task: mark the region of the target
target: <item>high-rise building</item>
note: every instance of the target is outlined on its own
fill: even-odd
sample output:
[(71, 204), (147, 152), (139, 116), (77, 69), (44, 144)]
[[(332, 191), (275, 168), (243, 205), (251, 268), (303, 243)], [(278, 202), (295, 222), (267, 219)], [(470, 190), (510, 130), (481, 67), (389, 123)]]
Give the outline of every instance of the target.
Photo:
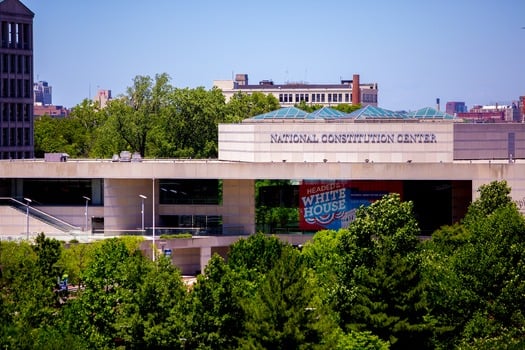
[(0, 36), (1, 40), (0, 47), (0, 159), (34, 158), (33, 120), (33, 96), (32, 92), (33, 80), (33, 23), (34, 13), (18, 0), (2, 0), (0, 4)]
[(38, 104), (43, 106), (52, 105), (52, 86), (48, 85), (48, 82), (44, 81), (41, 81), (34, 83), (33, 87), (34, 93), (34, 104)]
[(464, 102), (451, 101), (446, 103), (446, 113), (453, 115), (457, 114), (458, 113), (464, 113), (468, 111), (467, 108), (467, 107)]
[(108, 102), (108, 101), (112, 99), (111, 90), (109, 90), (99, 89), (95, 98), (94, 99), (95, 102), (98, 103), (99, 107), (101, 108), (105, 108)]

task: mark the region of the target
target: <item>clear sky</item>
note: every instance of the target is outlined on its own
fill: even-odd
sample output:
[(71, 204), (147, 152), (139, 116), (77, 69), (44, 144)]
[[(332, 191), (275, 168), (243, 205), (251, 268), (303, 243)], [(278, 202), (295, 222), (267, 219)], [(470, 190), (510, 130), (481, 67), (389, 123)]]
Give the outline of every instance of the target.
[(335, 83), (359, 73), (361, 83), (379, 83), (379, 107), (395, 110), (412, 110), (436, 105), (436, 98), (440, 98), (442, 110), (447, 101), (463, 101), (470, 107), (477, 104), (510, 103), (525, 94), (525, 0), (323, 0), (270, 0), (260, 1), (238, 0), (88, 0), (21, 0), (34, 14), (34, 51), (35, 81), (45, 80), (53, 87), (53, 104), (73, 107), (86, 98), (93, 97), (98, 89), (111, 89), (114, 97), (125, 92), (136, 75), (169, 74), (174, 87), (212, 87), (213, 80), (231, 79), (234, 73), (248, 73), (251, 84), (266, 79), (279, 83), (300, 81), (312, 83)]

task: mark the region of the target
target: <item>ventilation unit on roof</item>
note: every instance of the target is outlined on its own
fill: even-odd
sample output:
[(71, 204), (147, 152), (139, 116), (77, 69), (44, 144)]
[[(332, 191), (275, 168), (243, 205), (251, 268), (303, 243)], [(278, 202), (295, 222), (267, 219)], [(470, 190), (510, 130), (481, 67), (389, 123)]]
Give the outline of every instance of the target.
[(259, 82), (259, 85), (266, 86), (273, 86), (274, 84), (272, 80), (263, 80)]

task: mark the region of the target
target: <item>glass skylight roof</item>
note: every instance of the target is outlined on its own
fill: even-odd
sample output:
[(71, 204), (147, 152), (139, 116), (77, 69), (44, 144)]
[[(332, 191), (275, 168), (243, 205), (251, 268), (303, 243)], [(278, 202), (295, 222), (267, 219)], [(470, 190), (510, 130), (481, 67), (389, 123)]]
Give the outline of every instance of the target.
[(308, 113), (296, 107), (284, 107), (280, 109), (246, 119), (247, 120), (295, 120), (299, 119), (318, 120), (329, 120), (333, 121), (342, 120), (347, 120), (351, 119), (356, 120), (408, 120), (421, 119), (425, 120), (432, 119), (456, 119), (455, 116), (439, 111), (430, 107), (423, 108), (412, 112), (397, 112), (369, 105), (349, 113), (345, 113), (330, 107), (324, 107), (311, 113)]
[(284, 107), (277, 110), (266, 113), (249, 118), (254, 120), (271, 119), (303, 119), (309, 114), (302, 110), (295, 107)]
[(396, 112), (389, 110), (369, 105), (366, 106), (351, 113), (345, 115), (344, 118), (347, 119), (365, 120), (368, 119), (407, 119), (406, 114), (400, 112)]
[(426, 107), (420, 109), (416, 111), (409, 112), (406, 114), (412, 118), (421, 119), (455, 119), (456, 117), (452, 115), (442, 112), (430, 107)]
[(338, 119), (345, 115), (345, 113), (335, 109), (328, 107), (323, 107), (311, 113), (309, 113), (306, 117), (306, 119)]

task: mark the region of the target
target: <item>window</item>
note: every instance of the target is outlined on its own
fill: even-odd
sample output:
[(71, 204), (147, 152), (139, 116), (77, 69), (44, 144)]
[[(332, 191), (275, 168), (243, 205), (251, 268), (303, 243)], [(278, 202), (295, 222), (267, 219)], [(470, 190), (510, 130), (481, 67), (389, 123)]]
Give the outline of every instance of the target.
[(10, 71), (11, 73), (15, 73), (16, 71), (16, 55), (10, 55)]
[[(10, 128), (9, 131), (10, 131), (10, 135), (9, 146), (16, 146), (16, 129), (14, 128)], [(13, 156), (14, 159), (17, 156)]]
[(14, 104), (9, 104), (10, 121), (16, 121), (16, 109)]
[(17, 117), (17, 121), (20, 121), (20, 123), (23, 119), (23, 104), (19, 103), (17, 105), (16, 103), (17, 112), (16, 110)]
[(181, 179), (174, 180), (167, 179), (159, 181), (159, 204), (200, 204), (217, 205), (221, 196), (220, 185), (219, 180), (189, 180)]
[(20, 26), (22, 26), (18, 23), (16, 23), (15, 26), (15, 42), (17, 45), (15, 46), (19, 47), (20, 39)]
[(9, 138), (9, 129), (7, 128), (2, 128), (2, 146), (8, 146)]
[(30, 110), (31, 106), (28, 104), (24, 104), (24, 112), (23, 110), (24, 117), (24, 121), (30, 121)]
[(5, 74), (6, 73), (8, 72), (9, 64), (9, 55), (7, 54), (3, 54), (2, 63), (2, 70)]
[(283, 94), (279, 94), (279, 102), (282, 103), (284, 101), (283, 96)]
[(299, 101), (299, 94), (295, 94), (295, 102), (298, 103)]
[(16, 142), (17, 146), (22, 146), (23, 144), (23, 128), (18, 128), (16, 129), (17, 133), (17, 140)]
[(29, 56), (28, 55), (25, 61), (25, 69), (24, 73), (29, 74), (30, 72), (31, 64), (31, 60)]
[[(26, 127), (25, 129), (24, 127), (24, 145), (26, 146), (30, 146), (30, 129)], [(28, 156), (27, 158), (29, 158)]]
[(323, 102), (324, 104), (325, 100), (325, 94), (321, 94), (321, 102)]
[(27, 78), (25, 81), (24, 79), (24, 90), (25, 92), (24, 96), (25, 98), (29, 98), (31, 97), (31, 93), (30, 82)]
[(342, 95), (340, 92), (338, 95), (338, 101), (341, 102), (342, 102)]
[(89, 205), (103, 205), (104, 190), (103, 189), (103, 180), (99, 179), (17, 179), (23, 183), (19, 188), (23, 188), (23, 197), (31, 198), (33, 201), (43, 205), (71, 205), (84, 206), (85, 202), (84, 195), (93, 198)]
[(28, 49), (30, 49), (30, 42), (29, 44), (30, 39), (31, 25), (29, 24), (23, 24), (23, 48), (27, 50)]
[(9, 23), (7, 24), (8, 36), (8, 43), (9, 47), (12, 47), (13, 33), (13, 23)]
[(328, 101), (329, 103), (332, 102), (332, 94), (328, 94)]

